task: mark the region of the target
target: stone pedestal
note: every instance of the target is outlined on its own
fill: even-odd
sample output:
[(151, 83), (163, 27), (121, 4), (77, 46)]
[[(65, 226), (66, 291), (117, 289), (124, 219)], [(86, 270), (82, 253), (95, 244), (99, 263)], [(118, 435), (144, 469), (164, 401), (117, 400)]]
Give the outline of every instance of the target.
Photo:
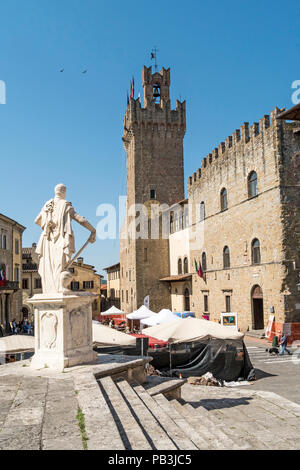
[(64, 368), (94, 361), (97, 357), (97, 353), (93, 351), (92, 324), (92, 304), (95, 294), (87, 293), (80, 293), (72, 294), (38, 294), (32, 297), (29, 302), (33, 304), (35, 311), (35, 353), (32, 359), (31, 368), (38, 369), (48, 367), (62, 372)]

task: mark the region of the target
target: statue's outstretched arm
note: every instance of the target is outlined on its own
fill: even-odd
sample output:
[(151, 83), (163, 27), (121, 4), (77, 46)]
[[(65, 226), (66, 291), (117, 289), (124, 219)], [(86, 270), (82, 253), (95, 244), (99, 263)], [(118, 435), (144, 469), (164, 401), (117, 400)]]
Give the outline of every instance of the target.
[(87, 229), (90, 230), (91, 234), (89, 241), (93, 244), (96, 240), (96, 230), (88, 221), (88, 220), (81, 216), (77, 213), (74, 211), (72, 215), (72, 218), (81, 225)]

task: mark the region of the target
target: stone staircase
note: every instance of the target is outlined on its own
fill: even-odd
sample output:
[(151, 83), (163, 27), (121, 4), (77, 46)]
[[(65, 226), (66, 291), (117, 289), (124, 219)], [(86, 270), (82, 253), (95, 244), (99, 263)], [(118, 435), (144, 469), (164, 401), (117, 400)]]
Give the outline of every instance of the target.
[[(242, 391), (233, 392), (232, 398), (211, 398), (189, 403), (183, 399), (168, 399), (161, 393), (156, 393), (152, 396), (143, 386), (137, 383), (129, 384), (125, 379), (118, 379), (114, 381), (109, 377), (98, 380), (100, 389), (107, 402), (122, 441), (123, 449), (131, 450), (207, 450), (266, 449), (298, 449), (300, 442), (300, 408), (286, 409), (287, 402), (281, 408), (280, 401), (276, 404), (255, 394), (248, 401), (241, 397)], [(114, 449), (114, 436), (112, 432), (109, 446), (100, 449)], [(210, 397), (211, 387), (202, 387), (204, 396)], [(283, 417), (287, 419), (284, 423), (284, 433), (281, 427)], [(219, 390), (212, 394), (218, 396)], [(250, 395), (248, 390), (245, 395)]]
[[(123, 450), (177, 450), (300, 449), (300, 406), (270, 392), (210, 387), (193, 386), (182, 381), (162, 380), (148, 378), (147, 382), (142, 385), (134, 380), (130, 382), (124, 377), (113, 377), (106, 375), (97, 379), (92, 372), (68, 376), (63, 373), (63, 378), (49, 377), (24, 377), (10, 376), (0, 377), (0, 450), (54, 449)], [(78, 415), (79, 411), (83, 422), (80, 429)], [(181, 388), (181, 394), (177, 391)]]
[[(239, 445), (237, 441), (223, 431), (219, 425), (215, 425), (215, 418), (199, 416), (195, 418), (195, 411), (190, 405), (181, 403), (175, 399), (170, 401), (162, 394), (151, 395), (143, 386), (136, 383), (131, 385), (124, 378), (114, 381), (109, 377), (98, 380), (100, 389), (106, 400), (117, 427), (123, 443), (124, 449), (131, 450), (186, 450), (209, 449), (234, 449), (245, 448), (245, 444)], [(113, 448), (114, 436), (112, 432), (109, 449)], [(108, 447), (100, 447), (104, 449)]]

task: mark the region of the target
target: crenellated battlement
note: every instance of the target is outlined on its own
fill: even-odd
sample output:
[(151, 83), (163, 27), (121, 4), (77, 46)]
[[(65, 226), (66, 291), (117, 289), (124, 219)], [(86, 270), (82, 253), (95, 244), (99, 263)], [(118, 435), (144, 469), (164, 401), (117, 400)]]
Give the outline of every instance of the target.
[(170, 109), (170, 102), (163, 102), (159, 105), (153, 101), (146, 107), (142, 107), (140, 100), (131, 98), (124, 117), (123, 124), (123, 141), (128, 143), (132, 137), (142, 132), (144, 136), (152, 134), (156, 132), (162, 132), (172, 137), (176, 133), (181, 136), (185, 134), (186, 128), (186, 102), (176, 101), (176, 109), (174, 110)]
[(281, 110), (277, 107), (269, 113), (271, 115), (264, 115), (258, 122), (254, 122), (250, 127), (248, 122), (245, 122), (240, 128), (235, 130), (232, 135), (228, 136), (225, 140), (225, 142), (221, 142), (217, 148), (216, 148), (209, 154), (201, 160), (201, 167), (193, 175), (188, 178), (188, 186), (190, 187), (204, 176), (208, 168), (214, 165), (221, 165), (223, 161), (229, 158), (234, 153), (238, 151), (241, 152), (242, 146), (245, 150), (244, 154), (247, 153), (247, 148), (252, 145), (255, 145), (258, 139), (262, 139), (262, 145), (264, 145), (263, 136), (269, 133), (274, 133), (282, 123), (278, 123), (276, 116)]

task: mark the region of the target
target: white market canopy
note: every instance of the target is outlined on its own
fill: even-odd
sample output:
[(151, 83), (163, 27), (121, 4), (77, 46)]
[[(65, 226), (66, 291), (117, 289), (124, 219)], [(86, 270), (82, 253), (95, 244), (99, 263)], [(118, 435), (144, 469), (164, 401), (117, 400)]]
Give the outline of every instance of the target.
[(141, 320), (141, 324), (147, 326), (152, 326), (161, 324), (172, 321), (173, 320), (177, 318), (175, 316), (170, 310), (166, 309), (162, 309), (159, 313), (152, 316), (148, 318)]
[(157, 314), (155, 313), (150, 310), (144, 305), (142, 305), (139, 309), (129, 314), (127, 314), (127, 319), (132, 320), (140, 320), (151, 317), (152, 316)]
[[(93, 341), (95, 343), (109, 346), (113, 345), (128, 346), (136, 344), (136, 338), (103, 325), (99, 322), (93, 321), (92, 325)], [(24, 335), (13, 335), (0, 338), (0, 354), (11, 354), (25, 352), (34, 351), (35, 347), (35, 340), (34, 336)]]
[(114, 306), (111, 307), (111, 308), (104, 312), (101, 312), (102, 317), (103, 316), (110, 315), (119, 315), (124, 314), (124, 312), (116, 307)]
[(13, 336), (8, 336), (0, 338), (0, 354), (10, 354), (28, 351), (33, 351), (35, 347), (35, 340), (33, 336), (25, 335), (11, 335)]
[(101, 345), (105, 345), (109, 346), (114, 345), (125, 346), (136, 345), (136, 338), (130, 335), (121, 332), (107, 326), (105, 326), (100, 323), (93, 321), (92, 327), (93, 331), (93, 342)]
[(212, 338), (221, 339), (240, 339), (244, 337), (244, 334), (230, 330), (230, 332), (227, 327), (211, 321), (193, 318), (190, 317), (185, 319), (178, 318), (170, 322), (148, 328), (146, 331), (148, 336), (171, 343), (192, 342), (190, 341), (204, 340)]

